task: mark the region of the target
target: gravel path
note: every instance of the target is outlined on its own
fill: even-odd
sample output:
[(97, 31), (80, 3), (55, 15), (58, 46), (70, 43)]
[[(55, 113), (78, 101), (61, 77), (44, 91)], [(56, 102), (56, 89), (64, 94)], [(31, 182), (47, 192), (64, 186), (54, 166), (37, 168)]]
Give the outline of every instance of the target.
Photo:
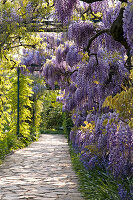
[(15, 151), (15, 153), (7, 156), (4, 162), (0, 167), (0, 200), (83, 200), (83, 199), (77, 189), (77, 177), (72, 169), (70, 157), (69, 153), (69, 149), (66, 138), (62, 135), (42, 135), (37, 142), (32, 143), (29, 147)]

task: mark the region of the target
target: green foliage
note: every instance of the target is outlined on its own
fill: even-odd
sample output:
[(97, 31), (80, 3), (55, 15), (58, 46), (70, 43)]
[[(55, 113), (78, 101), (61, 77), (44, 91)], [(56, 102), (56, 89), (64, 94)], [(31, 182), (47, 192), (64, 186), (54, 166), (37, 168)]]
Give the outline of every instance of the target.
[(67, 137), (69, 141), (69, 135), (70, 131), (73, 126), (73, 124), (70, 113), (66, 112), (64, 112), (63, 115), (63, 127), (64, 133)]
[(119, 117), (124, 120), (127, 120), (129, 125), (131, 126), (129, 127), (133, 127), (133, 87), (131, 87), (125, 91), (123, 91), (120, 93), (119, 93), (113, 97), (112, 96), (108, 96), (103, 104), (103, 107), (108, 107), (115, 110), (119, 113)]
[(0, 137), (0, 160), (4, 158), (4, 156), (8, 153), (8, 149), (7, 140), (6, 136), (2, 137)]
[(123, 86), (123, 91), (121, 93), (117, 93), (114, 97), (110, 96), (108, 96), (105, 100), (103, 104), (103, 107), (108, 107), (117, 111), (119, 114), (120, 119), (124, 120), (127, 124), (128, 123), (131, 128), (133, 128), (133, 89), (132, 85), (133, 81), (133, 70), (131, 70), (130, 73), (130, 78), (129, 85), (130, 83), (131, 87), (127, 88)]
[(41, 122), (42, 121), (41, 118), (42, 105), (43, 101), (42, 98), (43, 96), (40, 97), (40, 96), (34, 94), (33, 97), (33, 102), (31, 110), (32, 114), (31, 130), (31, 134), (32, 140), (34, 140), (38, 138), (39, 134), (39, 130)]
[[(38, 139), (39, 135), (40, 127), (40, 125), (42, 121), (41, 117), (41, 113), (43, 108), (43, 104), (44, 88), (45, 84), (44, 80), (40, 78), (37, 76), (31, 76), (31, 78), (33, 81), (32, 87), (34, 92), (33, 93), (32, 97), (31, 98), (32, 102), (31, 113), (32, 117), (31, 115), (31, 126), (30, 128), (31, 132), (31, 136), (32, 140), (34, 140)], [(34, 87), (38, 88), (34, 91)]]
[(20, 74), (20, 132), (19, 139), (16, 133), (17, 131), (17, 70), (15, 69), (10, 72), (10, 71), (6, 69), (7, 65), (11, 65), (11, 61), (5, 61), (4, 58), (1, 62), (0, 69), (0, 159), (4, 158), (5, 155), (12, 150), (18, 148), (23, 147), (31, 141), (30, 136), (30, 127), (29, 122), (31, 119), (31, 114), (29, 108), (31, 107), (32, 103), (29, 98), (33, 94), (31, 85), (32, 81), (26, 76)]
[[(30, 99), (33, 93), (32, 90), (32, 80), (28, 78), (30, 77), (24, 75), (20, 73), (20, 87), (19, 91), (20, 95), (20, 101), (19, 105), (20, 113), (19, 112), (20, 118), (20, 122), (19, 126), (20, 130), (20, 134), (19, 136), (26, 138), (30, 137), (30, 127), (29, 123), (31, 120), (31, 114), (30, 109), (32, 105), (32, 101)], [(17, 131), (17, 88), (17, 74), (16, 70), (13, 70), (11, 74), (11, 78), (10, 80), (12, 84), (12, 87), (11, 87), (9, 92), (8, 95), (9, 100), (8, 101), (11, 107), (11, 111), (12, 110), (10, 115), (11, 119), (10, 126), (11, 128), (9, 132), (14, 135)]]
[(10, 88), (10, 84), (11, 85), (8, 79), (9, 78), (8, 75), (6, 77), (4, 72), (1, 68), (0, 73), (0, 136), (2, 133), (4, 128), (4, 124), (5, 125), (10, 121), (9, 117), (9, 113), (8, 111), (9, 107), (8, 103), (7, 94)]
[(56, 90), (54, 91), (46, 90), (44, 94), (43, 105), (43, 109), (41, 115), (42, 116), (41, 129), (54, 129), (58, 130), (62, 125), (62, 104), (58, 102), (56, 102), (56, 97), (57, 97), (59, 93), (60, 92)]
[(41, 134), (63, 134), (63, 130), (61, 130), (49, 129), (43, 130), (45, 129), (42, 129), (40, 130)]
[(39, 127), (41, 122), (41, 118), (42, 104), (42, 102), (43, 104), (42, 99), (34, 99), (34, 103), (32, 107), (32, 119), (31, 134), (34, 135), (36, 137), (38, 135), (39, 131)]
[(9, 127), (10, 121), (10, 105), (8, 103), (8, 93), (10, 89), (11, 85), (10, 81), (9, 80), (9, 70), (4, 69), (4, 63), (1, 62), (0, 69), (0, 159), (1, 159), (7, 154), (9, 150), (8, 141), (8, 135), (7, 135)]
[[(17, 100), (18, 89), (17, 80), (18, 82), (17, 75), (17, 71), (18, 70), (14, 69), (11, 71), (7, 70), (5, 66), (10, 65), (12, 66), (12, 62), (8, 61), (2, 60), (0, 67), (0, 123), (0, 159), (3, 159), (6, 154), (14, 149), (22, 148), (23, 147), (28, 144), (33, 140), (37, 139), (39, 135), (39, 128), (41, 120), (41, 116), (40, 114), (42, 110), (43, 96), (43, 91), (41, 91), (37, 93), (33, 92), (32, 89), (33, 88), (35, 84), (44, 84), (44, 81), (40, 80), (36, 80), (36, 78), (32, 76), (30, 76), (24, 75), (20, 73), (20, 81), (19, 92), (20, 102), (19, 106), (20, 110), (19, 114), (20, 118), (20, 125), (19, 123), (20, 133), (18, 137), (17, 132), (17, 104), (18, 98)], [(34, 117), (33, 115), (34, 112)]]

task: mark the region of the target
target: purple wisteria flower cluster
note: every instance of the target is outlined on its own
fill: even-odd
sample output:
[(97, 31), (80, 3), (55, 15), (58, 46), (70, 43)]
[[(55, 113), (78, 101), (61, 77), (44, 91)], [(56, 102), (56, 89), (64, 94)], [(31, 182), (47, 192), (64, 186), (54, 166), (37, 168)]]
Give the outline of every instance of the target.
[(124, 36), (127, 40), (128, 43), (132, 50), (133, 48), (133, 2), (128, 1), (128, 3), (124, 11), (123, 18), (123, 26)]
[[(33, 73), (34, 72), (36, 67), (38, 67), (40, 70), (41, 68), (46, 61), (46, 59), (44, 55), (44, 52), (37, 50), (27, 49), (23, 49), (23, 56), (21, 58), (21, 65), (25, 65), (26, 67), (29, 71), (29, 72)], [(24, 71), (26, 72), (23, 67), (21, 67), (21, 71), (24, 72)]]
[[(102, 108), (102, 104), (107, 96), (111, 95), (115, 95), (121, 91), (121, 84), (126, 77), (128, 80), (128, 71), (125, 67), (122, 59), (114, 62), (113, 58), (111, 55), (107, 58), (105, 50), (99, 49), (97, 55), (97, 59), (95, 55), (90, 56), (88, 63), (82, 62), (79, 55), (76, 46), (70, 46), (65, 59), (64, 53), (68, 47), (66, 47), (63, 52), (59, 47), (56, 54), (56, 61), (54, 65), (53, 72), (56, 76), (52, 75), (50, 78), (46, 77), (50, 80), (57, 76), (59, 80), (53, 80), (58, 82), (59, 86), (65, 90), (65, 96), (64, 94), (65, 103), (64, 108), (70, 111), (77, 107), (78, 107), (79, 111), (81, 106), (82, 108), (82, 104), (87, 103), (87, 109), (90, 110), (94, 108), (101, 110)], [(69, 81), (64, 84), (66, 78), (65, 76), (69, 70)], [(56, 72), (60, 69), (61, 71), (60, 73)], [(62, 82), (65, 86), (63, 88)], [(106, 59), (103, 59), (104, 56)], [(46, 70), (46, 68), (43, 69)]]
[(56, 0), (55, 5), (56, 12), (59, 20), (64, 23), (67, 23), (69, 20), (72, 14), (73, 9), (76, 4), (78, 0)]
[(88, 42), (92, 35), (93, 33), (94, 35), (94, 27), (92, 22), (88, 21), (89, 22), (83, 21), (77, 21), (73, 22), (69, 27), (68, 34), (68, 36), (70, 40), (74, 40), (76, 44), (80, 47), (80, 46), (85, 47), (87, 46)]
[(46, 81), (50, 84), (53, 89), (55, 82), (58, 82), (59, 86), (63, 89), (67, 87), (69, 85), (66, 81), (67, 76), (71, 75), (74, 69), (74, 65), (75, 65), (79, 62), (80, 58), (80, 55), (78, 54), (78, 50), (76, 46), (75, 45), (71, 45), (71, 46), (67, 43), (66, 43), (63, 50), (60, 46), (57, 48), (56, 55), (56, 59), (49, 60), (43, 68), (43, 70), (42, 74), (46, 77)]
[[(119, 119), (118, 114), (114, 113), (108, 113), (106, 114), (100, 115), (100, 116), (92, 114), (87, 116), (85, 121), (86, 125), (85, 127), (85, 124), (76, 129), (73, 129), (70, 134), (70, 138), (72, 142), (74, 148), (76, 152), (80, 153), (80, 158), (84, 165), (87, 169), (95, 167), (97, 165), (101, 167), (105, 167), (107, 171), (111, 171), (114, 175), (116, 178), (125, 176), (130, 175), (133, 169), (132, 163), (133, 143), (133, 134), (130, 129), (128, 125), (126, 125)], [(89, 123), (93, 122), (96, 126), (92, 129), (89, 128)], [(88, 129), (87, 127), (88, 124)]]
[[(51, 87), (53, 87), (55, 83), (61, 88), (61, 94), (57, 99), (63, 103), (63, 111), (68, 111), (72, 113), (72, 118), (74, 126), (70, 133), (70, 137), (73, 147), (80, 157), (80, 159), (86, 169), (92, 169), (97, 166), (103, 168), (108, 172), (112, 173), (116, 179), (123, 178), (131, 176), (133, 169), (133, 160), (132, 156), (133, 152), (133, 132), (129, 124), (120, 117), (116, 109), (104, 108), (102, 107), (103, 103), (108, 96), (114, 97), (116, 94), (120, 93), (128, 87), (132, 87), (130, 81), (130, 71), (126, 67), (126, 60), (127, 52), (126, 47), (119, 42), (114, 40), (112, 35), (107, 33), (118, 16), (121, 8), (121, 2), (105, 0), (106, 1), (90, 3), (93, 14), (102, 13), (101, 22), (96, 24), (93, 23), (90, 19), (73, 21), (69, 26), (68, 33), (69, 42), (64, 44), (64, 48), (59, 41), (56, 53), (56, 57), (44, 66), (43, 73)], [(124, 13), (123, 24), (124, 36), (132, 50), (132, 44), (133, 28), (132, 24), (133, 20), (133, 3), (128, 1)], [(75, 6), (76, 1), (67, 1), (65, 2), (55, 1), (61, 4), (55, 7), (58, 12), (58, 18), (62, 21), (68, 21), (72, 13), (73, 6)], [(119, 184), (119, 193), (120, 199), (128, 198), (126, 193)], [(82, 5), (87, 8), (87, 4)], [(67, 7), (71, 8), (66, 11)], [(64, 6), (62, 11), (60, 8)]]

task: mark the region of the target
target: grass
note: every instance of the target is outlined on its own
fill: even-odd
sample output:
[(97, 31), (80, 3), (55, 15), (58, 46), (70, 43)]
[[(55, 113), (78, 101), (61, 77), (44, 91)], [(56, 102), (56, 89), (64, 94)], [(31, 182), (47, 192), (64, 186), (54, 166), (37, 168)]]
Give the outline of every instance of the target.
[(78, 175), (79, 181), (79, 190), (84, 198), (84, 199), (91, 200), (120, 200), (120, 198), (118, 194), (118, 182), (109, 174), (107, 175), (104, 170), (96, 168), (92, 170), (86, 171), (79, 159), (79, 157), (74, 151), (70, 144), (70, 153), (74, 170), (75, 170), (77, 175)]

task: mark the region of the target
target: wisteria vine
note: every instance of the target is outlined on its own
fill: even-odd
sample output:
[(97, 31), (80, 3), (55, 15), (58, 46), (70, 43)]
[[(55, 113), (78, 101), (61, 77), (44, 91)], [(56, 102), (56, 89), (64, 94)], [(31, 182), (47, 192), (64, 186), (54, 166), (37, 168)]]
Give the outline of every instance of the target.
[[(43, 74), (50, 85), (54, 88), (55, 82), (59, 85), (61, 90), (61, 94), (57, 99), (63, 103), (63, 111), (67, 110), (71, 112), (74, 126), (70, 133), (70, 138), (76, 152), (80, 153), (80, 158), (82, 162), (87, 169), (97, 166), (106, 168), (106, 170), (112, 172), (115, 178), (130, 176), (132, 174), (133, 166), (132, 160), (133, 146), (133, 132), (126, 122), (119, 118), (119, 114), (114, 110), (107, 107), (103, 108), (103, 104), (107, 96), (113, 97), (117, 94), (122, 92), (124, 87), (127, 87), (126, 83), (131, 80), (129, 79), (130, 71), (126, 65), (127, 52), (132, 52), (133, 44), (132, 35), (133, 37), (133, 28), (132, 24), (133, 20), (133, 2), (129, 0), (124, 8), (123, 21), (123, 36), (122, 40), (115, 40), (114, 34), (111, 34), (114, 29), (113, 25), (118, 29), (116, 33), (118, 38), (119, 26), (116, 26), (117, 22), (120, 18), (119, 13), (121, 10), (121, 1), (113, 1), (103, 0), (105, 1), (93, 2), (88, 5), (86, 0), (84, 6), (89, 11), (88, 7), (90, 6), (95, 16), (98, 12), (102, 13), (101, 22), (94, 23), (91, 18), (86, 20), (78, 19), (70, 23), (68, 30), (68, 36), (69, 42), (64, 43), (64, 46), (60, 45), (57, 50), (55, 58), (47, 62), (43, 69)], [(56, 9), (58, 18), (63, 22), (69, 22), (72, 15), (72, 9), (74, 9), (76, 1), (61, 1), (58, 6), (59, 1), (57, 0), (56, 3)], [(63, 11), (59, 9), (63, 7)], [(126, 40), (123, 42), (123, 37)]]

